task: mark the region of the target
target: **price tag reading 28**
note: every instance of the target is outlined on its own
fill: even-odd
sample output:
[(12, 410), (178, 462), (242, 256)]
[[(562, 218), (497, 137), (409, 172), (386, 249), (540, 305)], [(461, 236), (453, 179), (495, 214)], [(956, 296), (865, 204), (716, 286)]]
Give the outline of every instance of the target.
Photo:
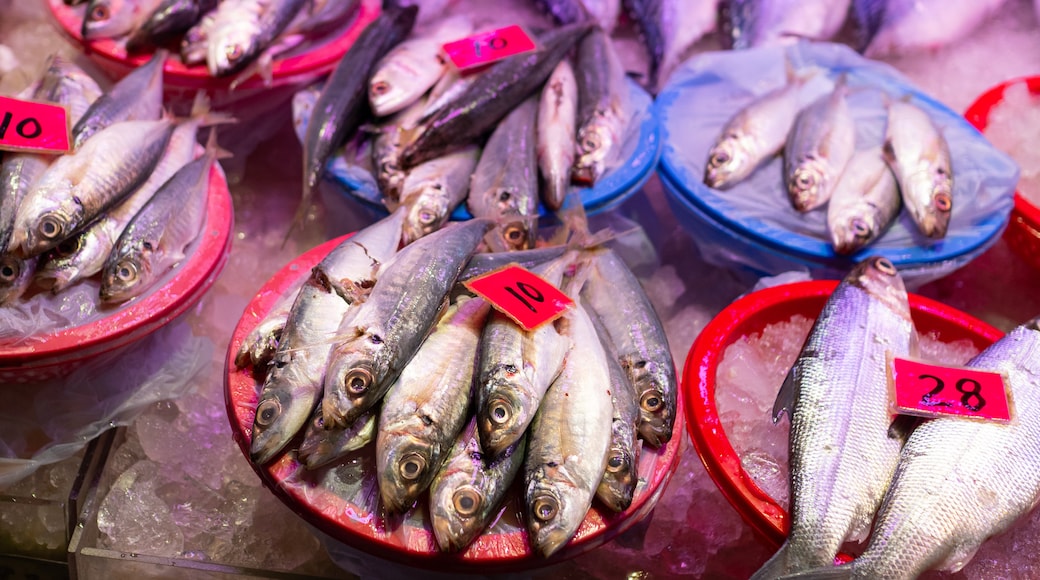
[(893, 357), (891, 367), (896, 406), (900, 413), (930, 417), (949, 415), (1007, 423), (1011, 420), (1011, 404), (1007, 393), (1005, 377), (999, 372), (983, 371), (971, 368), (936, 365), (915, 360)]
[(64, 106), (23, 100), (0, 96), (0, 149), (19, 151), (37, 151), (51, 153), (61, 153), (69, 151), (71, 142), (67, 117), (67, 111)]
[(512, 264), (493, 272), (465, 281), (464, 286), (489, 302), (497, 309), (511, 318), (526, 330), (532, 330), (557, 318), (573, 305), (573, 301), (557, 288), (537, 275), (518, 265)]
[(477, 34), (444, 44), (442, 48), (453, 63), (460, 71), (489, 64), (510, 56), (535, 50), (536, 46), (533, 41), (519, 25), (513, 25), (491, 31)]

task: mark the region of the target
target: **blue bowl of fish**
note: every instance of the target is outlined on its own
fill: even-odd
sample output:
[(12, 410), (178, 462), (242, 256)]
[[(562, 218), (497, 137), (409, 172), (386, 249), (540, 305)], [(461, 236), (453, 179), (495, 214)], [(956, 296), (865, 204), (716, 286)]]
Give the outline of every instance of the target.
[[(820, 277), (838, 277), (854, 263), (870, 255), (883, 255), (895, 264), (912, 287), (943, 276), (968, 263), (996, 242), (1008, 222), (1019, 171), (1012, 159), (1000, 152), (959, 115), (916, 88), (890, 66), (867, 60), (843, 45), (805, 42), (790, 46), (704, 54), (684, 64), (657, 98), (664, 143), (659, 172), (672, 206), (709, 261), (762, 276), (798, 269)], [(861, 243), (843, 246), (839, 227), (828, 225), (828, 215), (848, 205), (843, 190), (857, 192), (873, 213), (845, 223)], [(866, 166), (880, 168), (890, 185), (883, 189), (862, 178)], [(862, 193), (872, 189), (888, 191), (884, 204)], [(719, 168), (737, 159), (743, 168), (728, 175)], [(723, 148), (724, 139), (740, 142), (737, 147)], [(822, 159), (824, 169), (803, 168)], [(913, 142), (930, 131), (932, 141)], [(811, 203), (804, 203), (810, 191), (818, 197)], [(786, 127), (773, 121), (789, 117)], [(925, 190), (923, 202), (914, 201)]]

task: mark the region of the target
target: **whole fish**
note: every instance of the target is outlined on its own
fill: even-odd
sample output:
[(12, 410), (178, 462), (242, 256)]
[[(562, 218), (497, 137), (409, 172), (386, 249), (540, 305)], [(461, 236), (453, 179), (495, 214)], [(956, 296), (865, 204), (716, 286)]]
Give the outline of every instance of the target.
[(305, 4), (307, 0), (223, 0), (216, 9), (213, 21), (207, 31), (207, 66), (210, 73), (217, 77), (228, 76), (243, 70), (261, 54), (288, 25)]
[(931, 238), (942, 238), (946, 236), (953, 205), (953, 184), (952, 161), (948, 145), (941, 131), (924, 111), (908, 102), (898, 101), (889, 103), (888, 124), (882, 152), (898, 181), (903, 202), (921, 232)]
[(505, 117), (489, 138), (472, 175), (467, 202), (468, 209), (475, 216), (494, 220), (498, 225), (495, 236), (499, 243), (491, 247), (515, 250), (532, 248), (536, 239), (537, 223), (538, 183), (536, 151), (536, 121), (538, 110), (538, 96), (532, 96), (519, 105)]
[(309, 277), (301, 276), (281, 295), (277, 299), (265, 315), (243, 341), (235, 357), (235, 367), (241, 369), (251, 367), (261, 378), (266, 377), (269, 364), (278, 347), (281, 335), (289, 317), (294, 301)]
[(797, 116), (784, 148), (784, 178), (789, 197), (795, 209), (800, 212), (806, 212), (821, 206), (829, 200), (836, 184), (855, 151), (855, 124), (846, 99), (848, 90), (842, 75), (831, 94), (819, 98), (802, 110)]
[(163, 68), (167, 51), (159, 50), (148, 62), (135, 69), (95, 100), (91, 106), (73, 126), (72, 133), (74, 149), (78, 149), (93, 135), (119, 121), (132, 120), (148, 121), (161, 119), (162, 111)]
[[(38, 180), (18, 208), (9, 249), (22, 257), (36, 256), (53, 248), (76, 233), (99, 215), (126, 197), (145, 181), (165, 150), (175, 125), (172, 119), (164, 118), (156, 121), (124, 121), (103, 129), (71, 154), (62, 156), (55, 160)], [(112, 151), (120, 151), (121, 155), (113, 155)]]
[(204, 15), (214, 10), (218, 4), (220, 0), (162, 0), (158, 6), (148, 16), (132, 33), (126, 41), (126, 48), (129, 53), (138, 52), (161, 46), (166, 46), (180, 39), (182, 35), (198, 23)]
[(678, 387), (673, 360), (661, 322), (638, 280), (619, 257), (610, 250), (594, 253), (590, 258), (589, 277), (582, 291), (582, 297), (603, 323), (613, 344), (619, 361), (635, 391), (640, 407), (639, 434), (653, 446), (659, 447), (671, 439), (675, 417)]
[(380, 273), (379, 279), (368, 297), (359, 307), (356, 315), (339, 329), (340, 343), (333, 349), (324, 380), (323, 419), (327, 429), (335, 425), (346, 426), (380, 400), (414, 353), (432, 325), (451, 287), (482, 239), (490, 224), (482, 219), (451, 224), (404, 247)]
[(577, 114), (578, 128), (576, 158), (572, 171), (572, 181), (590, 187), (611, 167), (619, 160), (625, 134), (632, 114), (624, 71), (610, 37), (598, 28), (585, 36), (578, 48), (576, 69), (579, 108)]
[(448, 66), (440, 46), (446, 43), (467, 36), (472, 30), (473, 23), (468, 17), (457, 16), (440, 20), (436, 26), (425, 34), (405, 41), (390, 50), (375, 67), (368, 85), (368, 96), (372, 111), (376, 116), (381, 117), (402, 110), (416, 101), (434, 85)]
[(797, 77), (789, 67), (786, 84), (757, 97), (726, 122), (708, 155), (704, 179), (705, 184), (715, 189), (725, 189), (745, 179), (756, 169), (783, 149), (802, 105), (800, 94), (808, 77)]
[[(570, 347), (569, 339), (560, 334), (555, 323), (544, 324), (533, 330), (526, 330), (503, 313), (496, 311), (491, 314), (482, 336), (482, 346), (479, 364), (475, 411), (482, 447), (488, 458), (495, 459), (522, 438), (539, 407), (548, 388), (558, 376), (564, 359)], [(533, 270), (553, 286), (560, 286), (564, 273), (573, 261), (573, 255), (567, 254)]]
[(391, 512), (401, 512), (409, 508), (429, 486), (466, 421), (473, 385), (473, 374), (481, 333), (491, 305), (483, 299), (463, 296), (445, 311), (438, 322), (386, 394), (379, 417), (379, 429), (376, 439), (376, 468), (382, 505)]
[(362, 32), (331, 74), (315, 106), (304, 141), (302, 198), (293, 220), (294, 225), (301, 224), (308, 208), (315, 188), (325, 173), (328, 160), (347, 137), (354, 134), (367, 114), (367, 90), (368, 80), (375, 63), (389, 50), (407, 36), (414, 24), (418, 9), (414, 6), (403, 8), (387, 8)]
[(345, 428), (325, 429), (321, 405), (316, 405), (310, 421), (306, 427), (304, 436), (296, 455), (307, 469), (313, 470), (332, 463), (352, 452), (362, 448), (375, 440), (378, 411), (372, 410), (358, 418), (353, 424)]
[(663, 36), (663, 48), (656, 87), (660, 90), (691, 48), (697, 41), (716, 28), (719, 0), (661, 0), (659, 27)]
[(835, 252), (839, 254), (852, 254), (877, 239), (897, 216), (901, 207), (898, 187), (895, 178), (882, 156), (880, 148), (877, 147), (857, 152), (853, 157), (836, 185), (827, 209), (827, 225)]
[(515, 444), (493, 460), (486, 457), (480, 446), (475, 419), (471, 419), (463, 430), (446, 456), (440, 469), (430, 485), (429, 510), (433, 532), (440, 549), (446, 552), (459, 552), (466, 548), (490, 523), (497, 513), (500, 505), (523, 463), (526, 439), (522, 438)]
[(452, 213), (466, 198), (480, 152), (479, 146), (471, 145), (420, 165), (409, 171), (402, 184), (401, 205), (406, 208), (407, 215), (404, 227), (402, 243), (408, 244), (443, 227)]
[(880, 25), (864, 52), (869, 58), (881, 58), (910, 53), (936, 49), (964, 38), (995, 13), (1005, 4), (1005, 0), (962, 0), (946, 1), (924, 0), (887, 0)]
[(562, 318), (562, 333), (570, 339), (572, 346), (563, 363), (560, 374), (547, 391), (531, 424), (524, 470), (524, 496), (526, 524), (533, 548), (547, 558), (571, 540), (587, 513), (606, 466), (611, 439), (612, 407), (610, 393), (611, 386), (606, 356), (589, 316), (578, 301), (573, 309)]
[[(901, 453), (895, 475), (879, 511), (870, 543), (862, 555), (847, 565), (805, 573), (798, 577), (913, 579), (929, 570), (961, 571), (986, 539), (1000, 534), (1036, 506), (1040, 498), (1040, 350), (1040, 328), (1036, 319), (1016, 328), (970, 361), (968, 367), (1005, 373), (1018, 419), (1006, 424), (943, 417), (925, 422), (912, 432)], [(971, 385), (967, 385), (965, 397), (971, 397)]]
[(576, 24), (551, 30), (538, 37), (540, 49), (534, 52), (510, 57), (492, 65), (463, 93), (451, 103), (443, 107), (426, 122), (426, 128), (402, 154), (402, 166), (408, 168), (441, 155), (451, 149), (473, 142), (496, 126), (515, 107), (540, 88), (560, 60), (590, 29), (589, 24)]
[(180, 43), (179, 53), (183, 63), (188, 66), (202, 65), (206, 63), (208, 50), (208, 38), (216, 17), (216, 10), (211, 10), (202, 16), (198, 22), (185, 32)]
[(399, 157), (404, 148), (414, 137), (417, 130), (418, 120), (426, 104), (420, 100), (397, 114), (375, 129), (376, 133), (372, 141), (372, 166), (375, 173), (377, 183), (389, 207), (395, 208), (400, 200), (402, 187), (408, 175), (400, 166)]
[(872, 257), (855, 266), (831, 294), (780, 390), (773, 411), (774, 422), (786, 411), (790, 417), (791, 528), (785, 544), (752, 578), (771, 578), (830, 564), (845, 541), (866, 539), (874, 516), (896, 468), (903, 439), (888, 429), (892, 423), (888, 401), (887, 356), (911, 356), (916, 335), (905, 288), (897, 270), (887, 258)]
[(576, 121), (578, 97), (577, 84), (573, 70), (568, 60), (564, 58), (556, 67), (542, 90), (537, 118), (537, 160), (543, 184), (541, 199), (546, 206), (555, 211), (561, 207), (567, 193), (576, 147)]
[(665, 47), (665, 36), (661, 26), (661, 20), (662, 0), (622, 0), (622, 5), (629, 18), (636, 26), (647, 49), (648, 55), (648, 73), (646, 86), (652, 89), (659, 84), (660, 67), (664, 57)]
[(726, 47), (736, 49), (792, 44), (803, 38), (822, 41), (829, 40), (837, 34), (845, 21), (851, 0), (721, 0), (720, 18)]
[(103, 38), (113, 38), (127, 35), (143, 23), (159, 4), (161, 0), (89, 0), (84, 17), (81, 29), (81, 36), (88, 41)]
[[(338, 329), (344, 319), (354, 315), (358, 305), (347, 301), (326, 282), (336, 280), (345, 286), (371, 287), (379, 271), (397, 252), (403, 213), (396, 212), (365, 228), (333, 249), (316, 267), (296, 296), (278, 343), (273, 362), (261, 389), (252, 431), (251, 456), (256, 464), (263, 464), (275, 457), (305, 425), (321, 399), (322, 383)], [(322, 427), (331, 428), (322, 418)]]

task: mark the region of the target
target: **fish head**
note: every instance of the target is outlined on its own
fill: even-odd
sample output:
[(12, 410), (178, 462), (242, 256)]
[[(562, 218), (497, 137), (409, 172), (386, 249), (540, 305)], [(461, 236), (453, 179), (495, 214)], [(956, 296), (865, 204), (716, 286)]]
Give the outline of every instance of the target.
[(91, 0), (87, 6), (81, 30), (82, 37), (87, 40), (119, 36), (130, 30), (133, 26), (134, 6), (126, 0)]
[(342, 457), (347, 453), (361, 448), (371, 441), (375, 430), (375, 414), (370, 413), (359, 418), (347, 430), (339, 429), (326, 430), (324, 426), (323, 410), (321, 405), (317, 405), (306, 427), (304, 437), (298, 448), (297, 457), (308, 469), (315, 469)]
[(924, 203), (905, 203), (923, 233), (930, 238), (943, 238), (947, 231), (953, 204), (953, 185), (950, 169), (945, 163), (930, 160), (923, 168), (905, 177), (903, 184), (909, 192), (905, 199), (928, 200)]
[(526, 521), (533, 548), (546, 557), (551, 556), (568, 542), (584, 519), (588, 506), (576, 496), (581, 495), (572, 482), (565, 478), (560, 467), (539, 466), (529, 478), (525, 496)]
[(897, 268), (889, 259), (882, 256), (871, 256), (856, 265), (846, 278), (854, 285), (863, 289), (894, 312), (899, 313), (905, 320), (910, 320), (910, 312), (906, 288)]
[(260, 51), (258, 29), (247, 19), (233, 22), (222, 22), (220, 27), (215, 27), (209, 31), (206, 58), (207, 65), (211, 74), (218, 77), (228, 76), (240, 71), (247, 66)]
[(572, 169), (571, 177), (573, 182), (587, 186), (593, 185), (604, 173), (611, 153), (619, 148), (620, 139), (602, 117), (597, 119), (583, 127), (579, 133), (577, 140), (576, 160)]
[(851, 215), (833, 224), (831, 228), (831, 236), (834, 249), (837, 254), (846, 255), (851, 254), (865, 246), (878, 235), (878, 224), (871, 214)]
[(428, 193), (420, 192), (404, 201), (407, 208), (404, 223), (402, 227), (402, 244), (407, 245), (441, 228), (448, 218), (450, 211), (446, 198), (440, 191), (443, 187), (440, 183), (432, 183), (425, 187), (436, 190)]
[(14, 229), (10, 242), (10, 247), (25, 257), (39, 255), (54, 248), (70, 236), (82, 224), (85, 211), (71, 184), (64, 182), (54, 186), (45, 195), (34, 196), (29, 206), (20, 207), (18, 222), (21, 226)]
[(10, 255), (0, 256), (0, 305), (6, 305), (11, 303), (23, 293), (33, 275), (34, 269), (29, 263)]
[(619, 361), (629, 378), (638, 396), (640, 419), (638, 429), (643, 438), (656, 448), (670, 440), (674, 424), (675, 412), (675, 402), (665, 395), (664, 383), (669, 380), (666, 369), (660, 369), (658, 364), (634, 355), (619, 356)]
[(788, 173), (787, 186), (788, 193), (794, 208), (800, 212), (806, 212), (818, 207), (827, 201), (828, 182), (829, 178), (825, 161), (818, 158), (805, 158), (794, 165), (793, 169)]
[(103, 270), (100, 296), (102, 301), (108, 303), (122, 302), (138, 296), (147, 288), (148, 282), (154, 279), (151, 264), (151, 254), (154, 248), (151, 242), (146, 241), (136, 245), (128, 251), (121, 252), (107, 262)]
[[(623, 511), (629, 507), (633, 498), (638, 476), (638, 462), (639, 442), (631, 430), (631, 426), (617, 425), (625, 421), (615, 420), (613, 442), (609, 449), (604, 473), (598, 489), (597, 495), (608, 504), (611, 509), (617, 512)], [(619, 429), (629, 429), (619, 437), (616, 433)]]
[(472, 480), (479, 476), (479, 468), (471, 474), (459, 471), (449, 475), (443, 484), (436, 485), (431, 489), (430, 506), (431, 524), (440, 549), (447, 552), (459, 552), (471, 543), (483, 530), (485, 522), (482, 516), (491, 506), (486, 505), (489, 500), (482, 489)]
[(429, 486), (440, 466), (441, 453), (437, 445), (415, 434), (415, 429), (388, 430), (381, 427), (377, 439), (376, 465), (381, 499), (387, 510), (393, 513), (401, 513), (411, 507), (419, 497)]
[(368, 93), (369, 103), (374, 114), (381, 117), (399, 110), (408, 105), (409, 94), (393, 84), (391, 76), (381, 69), (374, 74), (369, 82)]
[(519, 392), (536, 392), (531, 388), (517, 386), (516, 381), (527, 380), (518, 371), (514, 365), (505, 365), (489, 379), (491, 387), (477, 412), (477, 425), (482, 447), (491, 458), (497, 457), (522, 437), (533, 416), (533, 409), (521, 399)]
[(261, 391), (254, 418), (250, 453), (252, 460), (258, 465), (264, 465), (275, 457), (295, 435), (306, 422), (311, 410), (306, 397), (297, 396), (298, 389), (288, 388), (267, 388), (277, 381), (283, 380), (284, 375), (277, 372), (278, 364), (276, 359), (273, 369)]
[(374, 328), (363, 331), (355, 338), (335, 348), (330, 358), (324, 381), (324, 397), (322, 401), (324, 427), (329, 430), (335, 427), (345, 428), (352, 424), (360, 415), (373, 406), (382, 395), (379, 388), (389, 373), (388, 354), (380, 332)]
[(704, 181), (709, 187), (720, 189), (728, 187), (745, 177), (752, 162), (744, 139), (739, 134), (727, 132), (710, 151), (705, 170)]

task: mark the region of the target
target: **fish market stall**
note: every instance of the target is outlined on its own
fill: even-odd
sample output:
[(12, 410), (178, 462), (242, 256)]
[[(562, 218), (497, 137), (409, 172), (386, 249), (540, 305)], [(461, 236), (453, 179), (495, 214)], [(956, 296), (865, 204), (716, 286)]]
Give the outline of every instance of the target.
[[(459, 569), (479, 575), (532, 578), (750, 577), (771, 558), (783, 536), (765, 538), (744, 520), (707, 472), (680, 418), (671, 441), (647, 454), (653, 435), (643, 435), (643, 482), (632, 505), (638, 516), (610, 515), (598, 499), (581, 529), (625, 521), (596, 547), (577, 549), (547, 558), (525, 544), (520, 565), (503, 556), (484, 570), (455, 553), (450, 564), (437, 565), (438, 537), (424, 528), (425, 508), (393, 515), (407, 530), (379, 547), (354, 541), (329, 522), (349, 520), (382, 531), (365, 506), (322, 494), (360, 488), (379, 497), (381, 490), (359, 479), (353, 465), (378, 470), (377, 445), (324, 472), (336, 484), (316, 491), (311, 476), (296, 463), (302, 438), (276, 449), (250, 440), (266, 433), (252, 426), (263, 410), (265, 376), (235, 362), (238, 344), (287, 291), (348, 233), (366, 237), (366, 249), (378, 254), (375, 226), (421, 207), (417, 193), (456, 188), (456, 173), (496, 194), (500, 183), (536, 183), (539, 158), (533, 154), (534, 179), (494, 173), (503, 159), (519, 158), (518, 139), (505, 134), (484, 144), (500, 161), (481, 164), (475, 153), (446, 138), (399, 151), (386, 168), (417, 165), (434, 149), (454, 149), (463, 168), (431, 172), (417, 185), (373, 162), (382, 136), (398, 137), (398, 125), (377, 127), (358, 117), (363, 139), (320, 155), (297, 112), (325, 101), (299, 92), (293, 107), (284, 94), (255, 126), (259, 139), (238, 127), (217, 123), (216, 140), (199, 159), (222, 165), (234, 217), (228, 224), (231, 251), (199, 300), (116, 361), (104, 361), (89, 371), (119, 388), (84, 388), (85, 376), (51, 386), (40, 400), (11, 381), (0, 382), (0, 391), (13, 409), (0, 426), (0, 479), (61, 435), (74, 439), (77, 449), (38, 457), (30, 475), (0, 485), (0, 577), (345, 578), (457, 577)], [(611, 247), (641, 284), (661, 323), (683, 392), (695, 389), (690, 348), (710, 321), (751, 290), (806, 280), (804, 271), (753, 272), (720, 259), (727, 248), (705, 246), (705, 238), (672, 209), (669, 178), (644, 171), (650, 157), (623, 150), (613, 162), (631, 161), (618, 201), (588, 219), (592, 233), (607, 227), (621, 234)], [(890, 56), (898, 41), (889, 25), (868, 50), (939, 107), (950, 124), (990, 88), (1012, 78), (1035, 76), (1040, 30), (1032, 1), (1005, 0), (994, 14), (978, 14), (979, 27), (944, 46)], [(1021, 257), (996, 224), (977, 254), (910, 288), (914, 309), (931, 299), (935, 312), (963, 312), (962, 336), (987, 337), (944, 357), (965, 361), (998, 332), (1009, 332), (1040, 313), (1040, 271)], [(647, 119), (669, 131), (649, 95), (667, 92), (670, 80), (688, 78), (674, 47), (679, 31), (691, 36), (704, 29), (695, 10), (663, 19), (676, 28), (647, 28), (652, 22), (610, 11), (621, 3), (586, 2), (588, 9), (606, 11), (621, 69), (637, 72), (631, 80), (605, 65), (602, 85), (631, 87), (643, 121), (619, 143), (658, 143)], [(750, 399), (718, 401), (729, 440), (765, 433), (770, 452), (751, 450), (741, 464), (786, 508), (786, 428), (771, 434), (768, 410), (823, 301), (815, 295), (816, 309), (765, 335), (759, 376), (731, 370), (735, 377), (766, 376)], [(107, 91), (114, 83), (55, 22), (51, 11), (70, 10), (59, 2), (0, 0), (0, 95), (15, 95), (45, 67), (52, 52), (80, 66)], [(379, 39), (365, 39), (365, 66), (374, 67), (406, 27), (428, 32), (439, 14), (467, 10), (473, 19), (463, 34), (514, 22), (532, 23), (531, 35), (595, 52), (598, 40), (544, 36), (554, 23), (543, 11), (566, 3), (516, 2), (504, 11), (487, 3), (446, 0), (421, 4), (416, 23), (383, 22)], [(1040, 512), (1032, 512), (983, 546), (961, 572), (925, 572), (927, 578), (1033, 577), (1039, 574)], [(460, 217), (498, 214), (515, 226), (499, 239), (506, 249), (556, 237), (557, 228), (568, 223), (567, 203), (525, 198), (535, 209), (500, 210), (491, 197), (456, 206)], [(1038, 126), (1001, 119), (994, 106), (986, 136), (1030, 177), (1039, 169), (1028, 153), (1040, 137)], [(737, 40), (712, 32), (687, 51), (695, 58), (730, 44), (765, 41), (771, 33), (758, 30)], [(381, 182), (400, 185), (398, 198), (345, 202), (345, 191)], [(522, 490), (491, 528), (524, 537)], [(502, 122), (528, 127), (542, 95), (525, 100), (519, 92)], [(489, 316), (477, 299), (453, 295), (453, 325), (463, 328), (471, 316)], [(566, 92), (566, 67), (532, 60), (531, 68)], [(429, 243), (445, 250), (408, 259), (420, 264), (442, 263), (457, 242), (442, 236)], [(823, 19), (820, 30), (798, 30), (798, 35), (816, 38), (835, 33), (855, 46), (855, 34)], [(563, 327), (586, 347), (604, 336), (592, 322)], [(669, 51), (649, 57), (637, 31), (666, 38)], [(453, 230), (480, 231), (481, 220), (449, 221), (446, 211), (433, 220)], [(96, 407), (106, 412), (85, 421), (91, 428), (77, 433), (73, 409)], [(1009, 107), (1035, 107), (1035, 96), (1004, 93)], [(365, 81), (334, 75), (326, 82), (367, 92)], [(409, 276), (387, 269), (362, 295), (374, 297), (384, 273), (401, 285)], [(430, 233), (416, 224), (411, 248), (447, 230)], [(756, 30), (739, 15), (724, 15), (724, 26)], [(478, 552), (495, 552), (493, 533), (477, 540)], [(577, 176), (612, 174), (590, 161)], [(534, 220), (563, 204), (559, 219)], [(346, 166), (362, 158), (364, 174)], [(295, 430), (307, 430), (311, 408)], [(456, 256), (452, 267), (462, 270), (467, 260)], [(407, 107), (391, 119), (408, 119)], [(565, 181), (556, 190), (578, 190)], [(438, 323), (430, 336), (446, 333)]]

